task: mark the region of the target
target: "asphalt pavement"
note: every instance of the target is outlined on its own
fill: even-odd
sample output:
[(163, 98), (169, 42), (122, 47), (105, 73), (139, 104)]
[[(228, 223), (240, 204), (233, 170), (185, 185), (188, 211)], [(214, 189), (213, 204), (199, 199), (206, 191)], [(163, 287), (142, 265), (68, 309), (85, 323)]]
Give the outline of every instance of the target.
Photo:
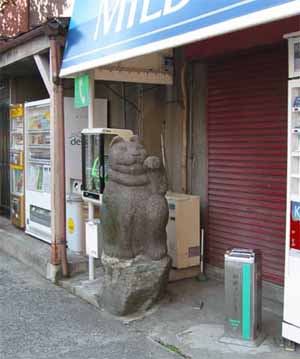
[(113, 318), (44, 279), (14, 259), (0, 252), (0, 359), (101, 359), (144, 359), (148, 358), (163, 359), (181, 358), (182, 356), (172, 352), (151, 340), (145, 333)]
[(164, 300), (148, 314), (133, 321), (117, 319), (60, 287), (56, 286), (14, 259), (0, 252), (0, 359), (145, 359), (149, 358), (160, 359), (230, 359), (234, 358), (245, 359), (288, 359), (299, 358), (299, 350), (293, 353), (285, 352), (281, 342), (282, 304), (265, 298), (263, 302), (263, 326), (267, 338), (259, 348), (250, 348), (246, 346), (229, 345), (219, 342), (224, 333), (224, 287), (222, 282), (211, 280), (200, 282), (194, 279), (170, 283), (168, 287), (168, 293)]

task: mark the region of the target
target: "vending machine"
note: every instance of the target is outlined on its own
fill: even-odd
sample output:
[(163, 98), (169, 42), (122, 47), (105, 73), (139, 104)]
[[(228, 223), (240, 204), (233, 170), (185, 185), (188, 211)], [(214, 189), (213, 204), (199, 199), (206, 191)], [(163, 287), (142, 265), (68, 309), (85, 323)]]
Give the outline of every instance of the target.
[(48, 242), (51, 242), (51, 174), (50, 147), (50, 99), (38, 101), (25, 104), (25, 175), (26, 182), (25, 189), (26, 203), (25, 207), (26, 217), (26, 233)]
[(299, 283), (300, 265), (300, 33), (292, 34), (289, 38), (289, 74), (288, 117), (288, 162), (287, 185), (287, 202), (286, 239), (286, 243), (284, 303), (283, 337), (288, 340), (296, 343), (300, 343), (300, 287)]
[[(26, 202), (25, 206), (26, 220), (26, 233), (44, 241), (50, 243), (51, 241), (51, 176), (50, 141), (50, 99), (25, 103), (25, 149), (26, 177)], [(88, 108), (75, 109), (74, 104), (74, 98), (69, 97), (65, 97), (64, 101), (65, 115), (65, 135), (66, 197), (67, 240), (71, 249), (78, 248), (81, 233), (80, 228), (84, 225), (80, 223), (81, 204), (78, 201), (78, 196), (81, 200), (82, 167), (81, 166), (81, 131), (88, 126)], [(95, 111), (97, 115), (95, 122), (100, 126), (107, 126), (108, 116), (108, 103), (107, 99), (95, 99)]]
[(10, 105), (10, 188), (11, 218), (11, 222), (16, 226), (23, 229), (25, 225), (25, 213), (24, 190), (24, 109), (22, 104)]

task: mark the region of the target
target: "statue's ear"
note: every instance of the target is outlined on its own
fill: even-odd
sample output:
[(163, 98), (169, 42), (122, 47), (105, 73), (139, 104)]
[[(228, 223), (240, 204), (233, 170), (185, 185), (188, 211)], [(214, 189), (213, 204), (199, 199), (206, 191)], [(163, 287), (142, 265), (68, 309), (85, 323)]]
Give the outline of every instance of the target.
[(114, 137), (110, 145), (110, 147), (112, 147), (116, 144), (118, 143), (125, 142), (124, 138), (120, 137), (121, 136), (117, 136), (115, 137)]
[(130, 142), (141, 143), (139, 136), (135, 135), (133, 136), (129, 139)]

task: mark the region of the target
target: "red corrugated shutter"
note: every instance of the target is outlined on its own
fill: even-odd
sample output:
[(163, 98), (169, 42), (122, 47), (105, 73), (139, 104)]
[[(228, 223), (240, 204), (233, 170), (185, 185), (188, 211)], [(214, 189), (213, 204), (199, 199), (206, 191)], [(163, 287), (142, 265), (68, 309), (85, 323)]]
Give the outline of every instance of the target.
[(276, 47), (253, 51), (246, 54), (211, 61), (208, 65), (208, 197), (209, 208), (208, 225), (208, 262), (218, 266), (223, 265), (224, 252), (231, 247), (257, 248), (261, 250), (263, 255), (263, 276), (265, 280), (281, 284), (283, 283), (285, 230), (287, 146), (287, 96), (288, 66), (287, 49), (284, 45)]

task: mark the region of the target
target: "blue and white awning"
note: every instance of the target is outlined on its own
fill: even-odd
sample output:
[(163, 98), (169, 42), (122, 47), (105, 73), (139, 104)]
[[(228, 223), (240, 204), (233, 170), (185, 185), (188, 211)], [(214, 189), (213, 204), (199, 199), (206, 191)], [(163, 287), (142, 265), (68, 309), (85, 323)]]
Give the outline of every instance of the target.
[(123, 60), (177, 46), (253, 26), (300, 14), (300, 0), (83, 0), (75, 0), (61, 72), (61, 76), (70, 76), (76, 73)]

